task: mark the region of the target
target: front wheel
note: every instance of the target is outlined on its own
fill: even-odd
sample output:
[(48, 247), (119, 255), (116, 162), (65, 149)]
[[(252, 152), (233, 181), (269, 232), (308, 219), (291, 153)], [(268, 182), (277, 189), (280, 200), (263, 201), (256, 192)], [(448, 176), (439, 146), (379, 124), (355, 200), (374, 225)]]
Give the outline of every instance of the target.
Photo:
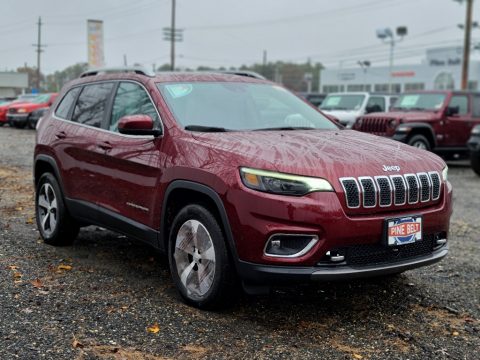
[(45, 243), (50, 245), (61, 246), (72, 244), (79, 232), (79, 226), (70, 216), (65, 206), (61, 189), (55, 177), (49, 173), (45, 173), (40, 178), (36, 190), (36, 216), (37, 226)]
[(429, 142), (427, 138), (423, 135), (418, 134), (411, 137), (408, 141), (408, 145), (421, 149), (430, 151), (431, 149), (430, 143)]
[(480, 152), (475, 152), (477, 153), (472, 152), (470, 156), (471, 156), (471, 166), (475, 173), (480, 176)]
[(234, 287), (234, 272), (229, 257), (224, 236), (216, 218), (203, 206), (193, 204), (185, 207), (176, 215), (171, 228), (169, 240), (169, 261), (172, 279), (185, 302), (193, 306), (204, 309), (216, 309), (224, 306), (232, 295)]

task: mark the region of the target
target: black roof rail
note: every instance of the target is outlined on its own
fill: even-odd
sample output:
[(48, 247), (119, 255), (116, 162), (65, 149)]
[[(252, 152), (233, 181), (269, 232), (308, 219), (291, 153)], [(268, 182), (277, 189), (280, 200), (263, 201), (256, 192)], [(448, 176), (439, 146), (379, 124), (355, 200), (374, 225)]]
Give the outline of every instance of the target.
[(115, 67), (113, 68), (104, 68), (94, 69), (83, 72), (80, 76), (80, 78), (105, 74), (120, 73), (133, 73), (146, 76), (153, 77), (156, 75), (152, 72), (142, 67)]
[(260, 74), (257, 73), (253, 71), (241, 70), (220, 70), (215, 72), (224, 74), (228, 74), (242, 76), (254, 78), (264, 80), (266, 80), (266, 78)]

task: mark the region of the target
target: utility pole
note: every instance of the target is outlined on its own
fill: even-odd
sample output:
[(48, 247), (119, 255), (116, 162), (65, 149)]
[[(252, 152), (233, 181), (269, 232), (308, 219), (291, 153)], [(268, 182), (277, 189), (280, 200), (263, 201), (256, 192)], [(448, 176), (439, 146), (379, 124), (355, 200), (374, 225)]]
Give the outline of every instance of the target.
[(127, 55), (125, 54), (124, 53), (123, 58), (124, 66), (127, 67), (128, 65), (127, 59)]
[(32, 45), (36, 47), (37, 57), (37, 72), (36, 87), (39, 92), (40, 89), (40, 78), (41, 70), (40, 72), (41, 54), (43, 45), (41, 43), (41, 30), (42, 22), (41, 17), (39, 17), (37, 25), (38, 25), (38, 37), (37, 44)]
[(175, 29), (175, 14), (176, 0), (172, 0), (172, 4), (171, 23), (171, 71), (175, 71), (175, 37), (176, 32)]
[(267, 50), (263, 50), (263, 64), (262, 68), (263, 76), (266, 76), (267, 59)]
[(463, 58), (462, 67), (462, 75), (461, 90), (468, 90), (468, 77), (469, 69), (470, 47), (471, 40), (472, 20), (472, 16), (473, 0), (466, 0), (467, 4), (466, 9), (465, 33), (464, 38)]

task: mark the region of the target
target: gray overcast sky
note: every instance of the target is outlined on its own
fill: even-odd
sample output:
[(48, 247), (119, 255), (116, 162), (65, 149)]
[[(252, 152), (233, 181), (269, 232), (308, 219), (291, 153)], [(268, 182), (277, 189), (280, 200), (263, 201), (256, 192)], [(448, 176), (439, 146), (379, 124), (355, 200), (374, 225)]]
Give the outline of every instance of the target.
[[(358, 60), (369, 60), (374, 64), (386, 64), (388, 57), (388, 47), (375, 38), (375, 30), (381, 27), (406, 25), (410, 34), (397, 46), (396, 63), (420, 62), (426, 47), (462, 44), (463, 33), (456, 25), (465, 21), (465, 7), (452, 0), (213, 0), (177, 0), (177, 26), (184, 29), (184, 41), (177, 44), (177, 66), (195, 67), (199, 65), (220, 66), (237, 66), (261, 62), (263, 49), (268, 50), (268, 60), (303, 62), (309, 58), (314, 62), (319, 61), (330, 67), (355, 65)], [(169, 44), (162, 39), (162, 28), (170, 25), (171, 0), (69, 0), (0, 0), (0, 70), (14, 69), (26, 63), (36, 66), (36, 54), (33, 47), (37, 37), (36, 21), (39, 15), (45, 23), (42, 29), (42, 39), (47, 46), (42, 56), (42, 72), (51, 73), (87, 59), (86, 30), (86, 18), (104, 20), (105, 44), (105, 59), (108, 66), (123, 65), (123, 54), (127, 55), (129, 64), (137, 62), (149, 67), (169, 62)], [(480, 20), (477, 9), (480, 5), (478, 0), (474, 5), (474, 20)], [(473, 32), (473, 39), (480, 39), (480, 29)]]

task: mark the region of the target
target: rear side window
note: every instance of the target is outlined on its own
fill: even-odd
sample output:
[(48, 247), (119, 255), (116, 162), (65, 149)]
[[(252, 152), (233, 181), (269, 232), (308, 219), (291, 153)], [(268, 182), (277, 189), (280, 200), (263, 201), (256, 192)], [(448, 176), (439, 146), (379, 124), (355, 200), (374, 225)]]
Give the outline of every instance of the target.
[(155, 107), (143, 87), (137, 84), (129, 82), (121, 82), (115, 96), (109, 128), (111, 131), (118, 132), (118, 122), (123, 116), (130, 115), (149, 115), (157, 126), (159, 125), (159, 119)]
[(468, 97), (464, 95), (455, 95), (457, 96), (452, 96), (449, 106), (450, 107), (454, 108), (458, 107), (459, 111), (458, 114), (461, 115), (468, 114)]
[(78, 88), (74, 88), (67, 92), (67, 93), (63, 98), (57, 108), (55, 112), (55, 115), (60, 118), (69, 120), (69, 117), (71, 113), (71, 110), (74, 104), (74, 102), (80, 90), (79, 86)]
[(73, 114), (72, 121), (96, 127), (101, 127), (102, 121), (103, 120), (111, 92), (113, 87), (113, 83), (101, 83), (99, 84), (86, 85), (83, 89), (77, 101)]

